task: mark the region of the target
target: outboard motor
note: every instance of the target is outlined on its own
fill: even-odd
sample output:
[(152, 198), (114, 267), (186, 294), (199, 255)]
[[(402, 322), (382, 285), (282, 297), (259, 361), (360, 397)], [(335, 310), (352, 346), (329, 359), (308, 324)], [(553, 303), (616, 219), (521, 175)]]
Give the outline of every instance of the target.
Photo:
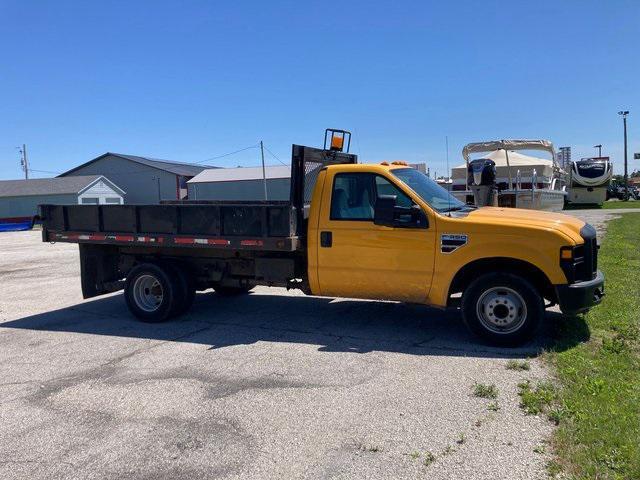
[(477, 207), (488, 206), (493, 206), (497, 205), (496, 172), (495, 162), (489, 159), (476, 159), (469, 162), (468, 169), (468, 184), (474, 195), (474, 201)]

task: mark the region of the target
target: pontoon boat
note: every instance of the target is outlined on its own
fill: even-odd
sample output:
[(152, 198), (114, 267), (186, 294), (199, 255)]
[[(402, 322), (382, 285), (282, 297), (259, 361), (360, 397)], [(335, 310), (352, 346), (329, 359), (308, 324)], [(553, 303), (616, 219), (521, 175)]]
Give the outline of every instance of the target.
[[(468, 171), (471, 154), (491, 152), (479, 157), (495, 161), (496, 173), (496, 187), (499, 193), (497, 197), (498, 206), (554, 211), (563, 210), (566, 196), (566, 174), (555, 162), (555, 151), (552, 143), (546, 140), (499, 140), (486, 142), (472, 143), (465, 146), (462, 153), (466, 163), (452, 169), (453, 186), (452, 191), (455, 197), (467, 203), (474, 203), (474, 196), (471, 188)], [(549, 152), (551, 160), (544, 159), (518, 153), (518, 150), (537, 150)]]

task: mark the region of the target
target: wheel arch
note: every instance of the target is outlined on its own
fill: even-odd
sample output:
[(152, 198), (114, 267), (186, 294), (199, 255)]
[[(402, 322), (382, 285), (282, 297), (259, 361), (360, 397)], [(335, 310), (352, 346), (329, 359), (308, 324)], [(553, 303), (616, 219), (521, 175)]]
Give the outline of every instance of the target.
[(481, 275), (488, 273), (508, 273), (520, 276), (532, 283), (535, 288), (540, 292), (543, 297), (554, 303), (556, 302), (556, 295), (552, 283), (547, 276), (541, 269), (529, 262), (523, 260), (507, 257), (490, 257), (475, 260), (465, 265), (458, 270), (450, 283), (447, 296), (447, 306), (454, 306), (457, 300), (451, 296), (463, 292), (466, 288), (473, 280)]

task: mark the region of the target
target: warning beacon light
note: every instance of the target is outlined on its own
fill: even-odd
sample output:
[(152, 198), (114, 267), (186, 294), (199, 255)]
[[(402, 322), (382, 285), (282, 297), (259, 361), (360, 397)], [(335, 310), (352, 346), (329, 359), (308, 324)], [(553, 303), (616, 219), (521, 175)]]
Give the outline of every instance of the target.
[(345, 151), (345, 139), (347, 140), (346, 153), (348, 153), (350, 147), (351, 133), (348, 131), (337, 129), (326, 129), (325, 131), (324, 150), (327, 150), (327, 144), (329, 144), (329, 150), (336, 152), (341, 152)]

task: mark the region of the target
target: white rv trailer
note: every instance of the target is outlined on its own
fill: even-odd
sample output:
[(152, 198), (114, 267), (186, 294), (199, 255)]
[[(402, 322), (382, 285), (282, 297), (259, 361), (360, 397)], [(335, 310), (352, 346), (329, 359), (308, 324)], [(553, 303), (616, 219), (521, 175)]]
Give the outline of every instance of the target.
[(613, 166), (608, 157), (594, 157), (592, 158), (584, 158), (578, 161), (571, 162), (570, 183), (569, 188), (568, 202), (574, 204), (595, 204), (602, 205), (606, 200), (606, 195), (607, 189), (611, 181), (613, 170)]

